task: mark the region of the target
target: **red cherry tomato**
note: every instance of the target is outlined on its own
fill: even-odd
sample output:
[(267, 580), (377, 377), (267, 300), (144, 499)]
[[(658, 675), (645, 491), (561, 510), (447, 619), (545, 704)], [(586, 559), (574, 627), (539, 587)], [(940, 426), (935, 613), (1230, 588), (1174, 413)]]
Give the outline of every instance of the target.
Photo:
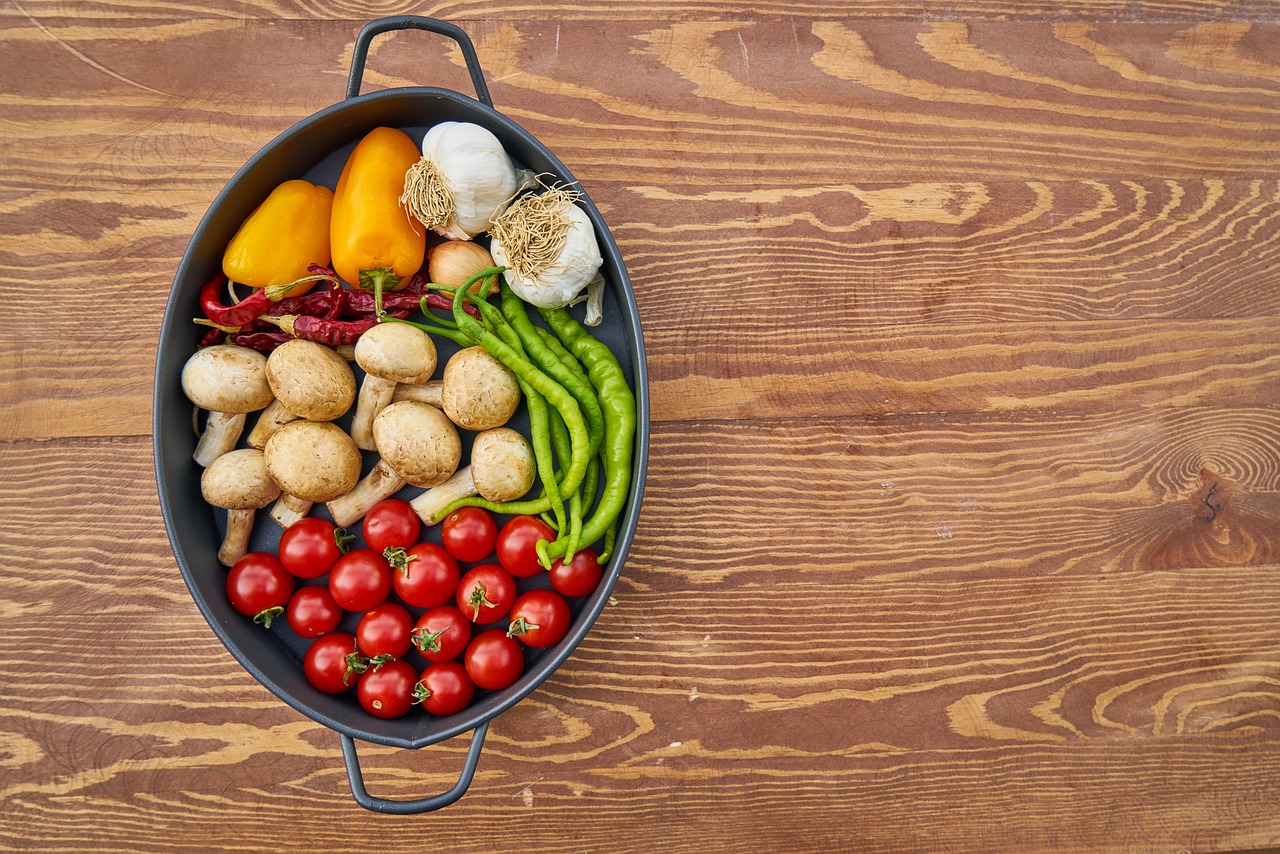
[(354, 635), (343, 632), (335, 632), (322, 636), (313, 642), (304, 655), (303, 664), (304, 674), (310, 684), (321, 692), (334, 694), (341, 693), (356, 685), (363, 663), (359, 656)]
[(369, 548), (383, 555), (387, 548), (398, 548), (407, 549), (418, 541), (422, 521), (407, 501), (395, 498), (389, 498), (376, 503), (365, 515), (362, 525), (362, 532), (366, 543)]
[(415, 698), (415, 687), (418, 681), (418, 674), (414, 666), (400, 658), (372, 666), (361, 676), (357, 685), (357, 696), (361, 705), (372, 714), (380, 718), (389, 719), (401, 717), (412, 708)]
[(322, 585), (311, 585), (299, 588), (290, 598), (285, 612), (288, 623), (293, 631), (301, 637), (308, 638), (315, 638), (328, 633), (336, 629), (344, 613), (334, 600), (327, 587)]
[(523, 650), (520, 642), (508, 636), (505, 629), (489, 629), (479, 634), (471, 641), (464, 655), (464, 663), (467, 674), (476, 686), (491, 690), (498, 690), (508, 687), (518, 679), (524, 668)]
[(457, 661), (445, 661), (428, 665), (415, 687), (415, 698), (428, 713), (438, 717), (457, 713), (466, 707), (474, 697), (475, 686), (467, 675), (464, 665)]
[(498, 528), (495, 518), (488, 510), (478, 507), (464, 506), (450, 513), (441, 523), (441, 537), (444, 547), (458, 560), (470, 563), (482, 561), (494, 554), (498, 533)]
[(420, 543), (411, 547), (404, 556), (403, 565), (399, 558), (393, 558), (395, 569), (393, 584), (397, 595), (409, 606), (419, 608), (431, 608), (449, 601), (455, 594), (460, 578), (460, 570), (454, 557), (441, 546), (433, 543)]
[(386, 600), (393, 589), (392, 570), (385, 558), (370, 549), (363, 548), (353, 550), (340, 558), (330, 572), (328, 584), (330, 591), (338, 605), (347, 611), (364, 612)]
[(412, 643), (428, 661), (438, 662), (456, 659), (463, 653), (472, 635), (472, 624), (459, 609), (451, 605), (442, 605), (429, 610), (419, 617), (411, 633)]
[(294, 590), (294, 577), (286, 571), (275, 555), (265, 552), (250, 552), (235, 563), (226, 577), (226, 592), (231, 605), (240, 613), (269, 628), (273, 619), (283, 612)]
[(347, 551), (348, 545), (354, 538), (342, 529), (338, 529), (329, 521), (320, 517), (306, 517), (289, 526), (282, 534), (279, 543), (279, 559), (284, 568), (296, 577), (307, 579), (317, 578), (329, 572), (338, 559)]
[(535, 547), (540, 540), (551, 542), (557, 538), (556, 532), (548, 525), (536, 516), (519, 515), (511, 518), (502, 528), (496, 540), (496, 551), (499, 563), (513, 576), (522, 577), (534, 577), (543, 569), (539, 562)]
[(412, 646), (410, 635), (414, 627), (415, 621), (407, 609), (394, 602), (385, 602), (367, 611), (359, 620), (356, 631), (357, 645), (361, 653), (371, 659), (375, 665), (384, 661), (403, 657)]
[(568, 597), (575, 597), (588, 595), (596, 589), (603, 575), (603, 569), (599, 563), (597, 554), (592, 548), (582, 548), (576, 552), (569, 564), (564, 564), (562, 560), (555, 560), (549, 573), (549, 579), (555, 590)]
[(529, 647), (544, 648), (559, 642), (567, 633), (571, 619), (570, 608), (564, 597), (552, 590), (538, 588), (528, 591), (517, 598), (511, 609), (508, 633)]
[(457, 587), (456, 602), (463, 614), (474, 623), (485, 624), (500, 620), (506, 616), (517, 595), (517, 589), (513, 577), (501, 567), (494, 564), (481, 564), (467, 571), (462, 577)]

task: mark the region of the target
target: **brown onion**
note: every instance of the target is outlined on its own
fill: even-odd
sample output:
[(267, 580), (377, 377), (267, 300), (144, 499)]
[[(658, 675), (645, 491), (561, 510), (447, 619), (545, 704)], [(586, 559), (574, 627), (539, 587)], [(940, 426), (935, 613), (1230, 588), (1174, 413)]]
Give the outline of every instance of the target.
[[(471, 276), (496, 265), (489, 251), (483, 246), (472, 241), (451, 239), (432, 247), (427, 253), (427, 263), (431, 284), (455, 289), (462, 286)], [(490, 279), (473, 283), (470, 293), (479, 294), (481, 288), (494, 279)], [(491, 288), (484, 296), (493, 293)]]

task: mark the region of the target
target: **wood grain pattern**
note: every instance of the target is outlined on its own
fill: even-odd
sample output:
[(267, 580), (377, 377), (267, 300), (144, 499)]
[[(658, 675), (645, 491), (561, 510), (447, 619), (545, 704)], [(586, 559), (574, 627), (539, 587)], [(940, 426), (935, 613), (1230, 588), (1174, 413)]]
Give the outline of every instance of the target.
[[(1024, 20), (1094, 20), (1106, 23), (1180, 21), (1274, 21), (1277, 17), (1275, 5), (1264, 0), (1168, 0), (1118, 3), (1113, 0), (1075, 0), (1059, 3), (1020, 3), (1009, 0), (966, 0), (962, 2), (931, 0), (921, 3), (870, 2), (853, 6), (829, 0), (806, 0), (802, 2), (735, 2), (712, 0), (691, 4), (676, 1), (650, 4), (623, 0), (558, 5), (554, 17), (540, 4), (507, 0), (472, 0), (424, 4), (401, 0), (382, 0), (375, 5), (309, 0), (239, 1), (208, 5), (172, 2), (165, 5), (165, 17), (240, 20), (363, 20), (381, 15), (416, 14), (469, 23), (487, 20), (629, 21), (799, 19), (942, 21), (971, 20), (1017, 21)], [(68, 2), (64, 0), (23, 0), (18, 10), (38, 18), (84, 17), (97, 23), (155, 18), (156, 6), (131, 2)]]
[[(562, 852), (1150, 852), (1247, 850), (1280, 845), (1280, 111), (1280, 6), (1254, 0), (901, 3), (611, 2), (545, 7), (525, 2), (164, 4), (14, 0), (0, 13), (0, 465), (0, 852), (368, 851), (371, 838), (430, 850)], [(422, 818), (373, 815), (352, 803), (336, 735), (283, 705), (233, 660), (200, 616), (173, 562), (154, 485), (150, 407), (160, 319), (176, 265), (208, 205), (238, 168), (278, 133), (342, 97), (356, 29), (371, 16), (430, 13), (461, 23), (474, 40), (496, 104), (567, 162), (604, 214), (625, 257), (643, 319), (654, 407), (649, 484), (634, 547), (612, 600), (582, 646), (534, 695), (494, 721), (471, 791), (448, 810)], [(470, 92), (460, 53), (421, 33), (376, 40), (364, 88), (433, 84)], [(416, 798), (451, 786), (467, 749), (465, 737), (412, 752), (360, 745), (371, 792)]]

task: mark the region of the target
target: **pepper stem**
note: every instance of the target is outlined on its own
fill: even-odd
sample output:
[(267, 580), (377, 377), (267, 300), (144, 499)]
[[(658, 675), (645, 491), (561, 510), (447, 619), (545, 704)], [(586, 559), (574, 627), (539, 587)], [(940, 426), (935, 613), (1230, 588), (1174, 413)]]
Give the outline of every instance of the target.
[(338, 283), (336, 275), (332, 275), (327, 272), (318, 272), (325, 268), (319, 268), (315, 275), (306, 276), (288, 283), (267, 286), (265, 290), (267, 298), (272, 302), (278, 302), (289, 294), (294, 288), (303, 284), (325, 281), (335, 285)]
[(402, 281), (403, 277), (394, 272), (391, 267), (379, 267), (359, 271), (357, 284), (361, 289), (374, 292), (375, 298), (375, 316), (381, 319), (386, 313), (382, 306), (382, 297), (384, 290), (391, 290)]
[(435, 334), (448, 339), (462, 347), (473, 346), (476, 342), (455, 329), (449, 328), (432, 323), (420, 323), (401, 318), (390, 316), (381, 317), (381, 322), (396, 322), (416, 327), (429, 334)]

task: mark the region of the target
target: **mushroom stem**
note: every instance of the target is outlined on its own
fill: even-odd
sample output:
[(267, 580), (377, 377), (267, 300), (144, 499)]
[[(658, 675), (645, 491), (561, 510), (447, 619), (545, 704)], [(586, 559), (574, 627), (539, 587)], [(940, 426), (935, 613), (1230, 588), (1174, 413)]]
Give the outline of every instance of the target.
[(275, 399), (268, 407), (261, 412), (254, 426), (247, 437), (247, 444), (251, 447), (260, 449), (264, 448), (268, 439), (284, 425), (300, 418), (289, 410), (279, 399)]
[(439, 380), (432, 380), (425, 383), (418, 384), (400, 383), (396, 385), (393, 395), (393, 402), (404, 400), (410, 400), (422, 402), (442, 410), (442, 392), (443, 382)]
[(376, 450), (376, 444), (373, 436), (372, 423), (381, 410), (392, 402), (397, 382), (367, 373), (361, 386), (350, 430), (351, 435), (358, 447), (364, 450)]
[(348, 493), (328, 502), (327, 506), (336, 527), (348, 527), (363, 518), (374, 505), (385, 498), (390, 497), (407, 483), (383, 460), (379, 460), (372, 470)]
[(232, 566), (247, 553), (250, 538), (254, 524), (256, 511), (252, 509), (229, 509), (227, 513), (227, 521), (225, 535), (218, 553), (218, 559), (224, 566)]
[(201, 494), (208, 503), (228, 511), (223, 541), (218, 554), (221, 563), (230, 567), (246, 553), (257, 510), (266, 506), (279, 497), (281, 491), (268, 472), (263, 452), (257, 449), (245, 448), (230, 451), (214, 460), (201, 474)]
[(314, 502), (283, 492), (274, 505), (270, 513), (271, 518), (283, 528), (287, 528), (296, 522), (307, 516)]
[(219, 457), (235, 448), (243, 431), (247, 418), (247, 413), (238, 413), (209, 411), (205, 429), (201, 435), (193, 455), (194, 460), (202, 467), (206, 467)]
[(436, 517), (450, 504), (456, 500), (472, 496), (477, 494), (472, 474), (472, 467), (468, 465), (460, 469), (444, 482), (421, 493), (409, 502), (413, 509), (426, 525), (434, 525), (439, 521)]
[(200, 409), (209, 413), (206, 427), (193, 454), (194, 460), (207, 470), (214, 461), (230, 453), (239, 441), (245, 425), (247, 413), (268, 407), (274, 397), (266, 377), (266, 356), (249, 348), (233, 344), (219, 344), (198, 349), (183, 365), (181, 382), (184, 393)]
[(474, 438), (470, 465), (459, 470), (445, 482), (426, 490), (409, 503), (427, 526), (437, 523), (453, 502), (477, 495), (489, 501), (502, 502), (513, 500), (524, 495), (532, 488), (536, 475), (536, 464), (530, 442), (518, 432), (510, 428), (500, 427), (479, 432)]

